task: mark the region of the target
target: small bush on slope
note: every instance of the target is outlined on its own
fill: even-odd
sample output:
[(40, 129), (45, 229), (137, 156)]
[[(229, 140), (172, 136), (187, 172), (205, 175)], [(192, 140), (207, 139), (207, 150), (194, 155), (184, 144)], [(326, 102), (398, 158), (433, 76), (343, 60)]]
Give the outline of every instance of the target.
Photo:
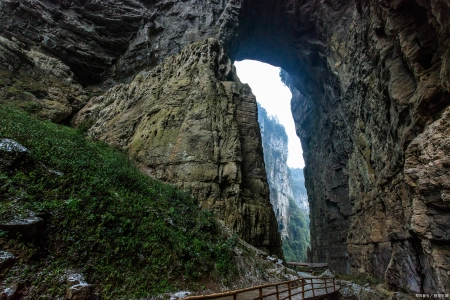
[(44, 216), (47, 224), (45, 238), (32, 241), (21, 239), (7, 239), (4, 232), (0, 236), (0, 246), (20, 255), (21, 263), (6, 274), (9, 281), (18, 280), (27, 284), (27, 297), (35, 299), (40, 295), (59, 297), (65, 293), (64, 274), (68, 268), (85, 274), (87, 281), (96, 285), (97, 291), (105, 298), (138, 298), (170, 291), (209, 278), (228, 276), (233, 268), (232, 254), (233, 240), (226, 241), (220, 238), (219, 227), (209, 212), (200, 210), (196, 200), (170, 186), (148, 178), (137, 171), (124, 155), (103, 143), (88, 141), (80, 131), (35, 119), (22, 112), (0, 104), (0, 138), (12, 138), (30, 150), (29, 160), (10, 169), (0, 164), (0, 221), (7, 221), (29, 210)]

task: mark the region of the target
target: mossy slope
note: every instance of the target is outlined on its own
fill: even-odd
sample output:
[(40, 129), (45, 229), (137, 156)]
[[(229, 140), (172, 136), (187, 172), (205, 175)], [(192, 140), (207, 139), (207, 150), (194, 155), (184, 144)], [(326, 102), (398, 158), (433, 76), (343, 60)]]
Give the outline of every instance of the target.
[(43, 237), (30, 239), (8, 237), (7, 232), (0, 232), (0, 247), (20, 257), (20, 261), (4, 275), (0, 274), (7, 282), (18, 281), (24, 285), (24, 297), (34, 299), (44, 295), (51, 298), (60, 297), (64, 294), (64, 277), (69, 269), (85, 274), (87, 282), (95, 284), (96, 292), (104, 298), (139, 298), (162, 293), (179, 288), (192, 287), (206, 278), (221, 280), (231, 274), (233, 269), (232, 252), (233, 241), (220, 237), (219, 226), (208, 211), (201, 211), (196, 200), (170, 186), (151, 179), (139, 173), (123, 154), (102, 143), (89, 141), (80, 131), (48, 122), (39, 121), (22, 112), (0, 104), (0, 138), (12, 138), (30, 150), (28, 156), (12, 165), (0, 163), (0, 221), (4, 222), (32, 211), (45, 219), (47, 227)]

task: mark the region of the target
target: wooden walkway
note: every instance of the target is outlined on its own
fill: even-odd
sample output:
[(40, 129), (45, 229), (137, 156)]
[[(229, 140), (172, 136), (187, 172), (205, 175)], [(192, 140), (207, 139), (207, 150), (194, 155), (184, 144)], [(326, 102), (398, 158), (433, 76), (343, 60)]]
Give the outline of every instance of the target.
[(290, 267), (294, 267), (292, 268), (299, 267), (307, 267), (312, 272), (317, 269), (324, 269), (328, 268), (328, 263), (313, 263), (295, 262), (286, 262), (286, 264)]
[(207, 295), (191, 296), (184, 299), (187, 300), (203, 300), (210, 299), (233, 300), (260, 300), (264, 299), (269, 300), (279, 300), (316, 299), (338, 299), (339, 287), (335, 285), (335, 278), (304, 277), (293, 280), (279, 283), (262, 285), (245, 289), (238, 290), (215, 294)]

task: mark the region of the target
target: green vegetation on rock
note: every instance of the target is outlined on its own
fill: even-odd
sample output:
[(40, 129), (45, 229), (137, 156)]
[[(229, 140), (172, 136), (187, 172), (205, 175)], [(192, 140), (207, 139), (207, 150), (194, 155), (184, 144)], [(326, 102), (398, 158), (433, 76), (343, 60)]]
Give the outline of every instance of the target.
[(301, 195), (307, 197), (307, 193), (305, 185), (304, 173), (303, 169), (297, 168), (289, 168), (290, 175), (292, 180), (291, 179), (291, 184), (293, 191), (294, 195)]
[(287, 261), (307, 261), (307, 249), (310, 245), (310, 238), (309, 227), (310, 229), (309, 219), (306, 212), (300, 209), (296, 203), (289, 197), (289, 213), (290, 217), (287, 228), (288, 236), (287, 238), (283, 239), (283, 250), (285, 257)]
[(179, 288), (193, 288), (208, 280), (223, 281), (234, 273), (232, 250), (235, 242), (234, 238), (227, 239), (210, 212), (201, 210), (196, 200), (166, 184), (151, 179), (141, 174), (123, 154), (103, 143), (88, 140), (81, 131), (35, 119), (25, 113), (0, 104), (0, 138), (8, 138), (17, 141), (29, 150), (25, 157), (0, 159), (0, 223), (4, 224), (12, 220), (32, 214), (43, 218), (46, 225), (41, 237), (31, 237), (12, 236), (4, 231), (0, 231), (0, 247), (19, 257), (18, 263), (5, 274), (0, 275), (7, 278), (6, 283), (16, 281), (29, 287), (24, 297), (29, 299), (62, 297), (65, 291), (65, 276), (72, 271), (84, 274), (87, 282), (95, 285), (95, 292), (105, 299), (140, 298), (172, 291)]

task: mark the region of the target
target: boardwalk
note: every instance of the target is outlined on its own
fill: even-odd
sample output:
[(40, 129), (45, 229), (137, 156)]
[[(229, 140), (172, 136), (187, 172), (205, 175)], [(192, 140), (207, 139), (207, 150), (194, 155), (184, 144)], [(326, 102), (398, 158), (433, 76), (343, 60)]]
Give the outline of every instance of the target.
[(281, 283), (264, 285), (241, 290), (209, 295), (187, 297), (186, 300), (214, 299), (229, 300), (251, 300), (262, 299), (266, 300), (301, 299), (337, 299), (337, 295), (339, 288), (334, 283), (334, 278), (329, 278), (309, 277), (307, 278), (301, 278), (294, 280)]

